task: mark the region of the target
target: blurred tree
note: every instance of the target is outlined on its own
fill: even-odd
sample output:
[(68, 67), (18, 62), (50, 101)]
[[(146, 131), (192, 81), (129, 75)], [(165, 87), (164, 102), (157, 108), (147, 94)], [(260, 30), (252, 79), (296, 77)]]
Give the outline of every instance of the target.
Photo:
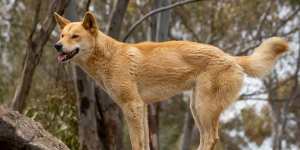
[(189, 150), (191, 146), (192, 142), (191, 144), (192, 133), (194, 125), (194, 122), (193, 117), (189, 109), (189, 105), (188, 108), (188, 109), (186, 113), (185, 112), (184, 128), (183, 126), (181, 141), (180, 146), (180, 150)]
[(48, 40), (50, 35), (56, 24), (53, 17), (53, 13), (55, 12), (62, 13), (68, 2), (68, 0), (53, 0), (49, 8), (48, 13), (44, 20), (42, 21), (41, 28), (37, 30), (37, 26), (39, 22), (39, 16), (41, 1), (39, 1), (36, 7), (36, 11), (35, 13), (33, 25), (31, 30), (32, 30), (28, 38), (28, 46), (26, 50), (26, 53), (25, 62), (21, 76), (21, 80), (16, 90), (14, 98), (13, 98), (11, 106), (13, 110), (16, 110), (22, 112), (24, 109), (26, 105), (26, 100), (28, 96), (31, 86), (32, 80), (35, 70), (36, 66), (39, 64), (41, 56), (42, 56), (44, 46)]

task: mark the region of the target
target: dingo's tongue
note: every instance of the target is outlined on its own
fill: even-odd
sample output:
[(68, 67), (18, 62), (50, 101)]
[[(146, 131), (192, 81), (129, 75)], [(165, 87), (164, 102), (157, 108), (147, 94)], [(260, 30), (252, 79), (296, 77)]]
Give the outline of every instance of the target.
[(57, 59), (60, 63), (61, 62), (68, 56), (62, 53), (60, 53), (61, 54), (58, 54)]

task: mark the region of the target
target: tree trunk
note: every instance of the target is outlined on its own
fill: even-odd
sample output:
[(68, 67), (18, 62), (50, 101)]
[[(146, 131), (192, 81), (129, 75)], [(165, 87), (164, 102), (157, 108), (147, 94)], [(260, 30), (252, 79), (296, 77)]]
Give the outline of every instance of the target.
[[(25, 107), (25, 103), (26, 99), (28, 96), (31, 86), (32, 80), (36, 66), (34, 62), (34, 61), (38, 61), (39, 58), (35, 58), (33, 53), (29, 52), (26, 57), (25, 59), (25, 63), (22, 71), (21, 80), (16, 89), (14, 97), (11, 104), (12, 109), (18, 111), (22, 112)], [(27, 49), (31, 49), (31, 47), (29, 45)]]
[(101, 124), (104, 122), (98, 120), (103, 120), (102, 118), (98, 119), (98, 115), (97, 115), (99, 110), (97, 106), (97, 100), (95, 96), (95, 88), (93, 80), (80, 68), (78, 66), (74, 66), (74, 73), (76, 85), (77, 92), (77, 100), (79, 119), (78, 127), (79, 131), (80, 150), (97, 150), (104, 149), (105, 145), (104, 141), (100, 140), (101, 132), (103, 130), (105, 130), (105, 128), (99, 128), (99, 124)]
[(281, 114), (280, 111), (281, 107), (279, 106), (278, 108), (278, 104), (275, 104), (275, 102), (269, 102), (271, 106), (272, 122), (272, 134), (273, 140), (272, 144), (273, 142), (272, 149), (275, 150), (281, 150), (281, 145), (280, 136), (281, 130), (280, 132), (281, 127), (280, 118)]
[(40, 123), (35, 122), (31, 119), (24, 116), (15, 111), (10, 111), (6, 110), (0, 106), (0, 145), (1, 149), (6, 150), (69, 150), (69, 148), (63, 143), (45, 130)]
[(191, 113), (189, 109), (188, 110), (187, 112), (186, 112), (184, 124), (182, 137), (180, 146), (181, 144), (180, 150), (190, 150), (191, 141), (192, 137), (192, 133), (194, 125), (194, 121)]
[(118, 0), (114, 7), (113, 8), (109, 21), (109, 23), (106, 33), (113, 38), (118, 39), (120, 39), (120, 33), (122, 25), (122, 23), (125, 13), (126, 12), (129, 1), (130, 0)]
[(40, 29), (37, 30), (37, 22), (34, 22), (32, 32), (28, 39), (28, 43), (27, 45), (25, 63), (22, 72), (20, 82), (17, 86), (14, 97), (11, 104), (11, 108), (18, 111), (22, 112), (24, 109), (26, 105), (26, 100), (28, 96), (31, 86), (34, 73), (36, 67), (39, 63), (43, 52), (43, 48), (47, 41), (56, 24), (53, 15), (54, 12), (58, 12), (58, 13), (62, 14), (65, 7), (68, 2), (68, 0), (53, 0), (49, 8), (47, 15), (43, 21)]
[(281, 130), (281, 114), (282, 104), (276, 103), (274, 99), (278, 98), (278, 94), (276, 90), (273, 90), (271, 85), (275, 84), (274, 83), (274, 78), (266, 78), (264, 81), (265, 87), (267, 87), (268, 95), (268, 103), (270, 104), (272, 121), (272, 149), (275, 150), (281, 150), (280, 133), (281, 133), (280, 128)]
[[(151, 27), (151, 39), (154, 41), (166, 41), (168, 38), (168, 32), (170, 15), (170, 11), (166, 11), (161, 13), (156, 16), (152, 16)], [(155, 104), (150, 104), (148, 107), (149, 130), (150, 142), (150, 149), (153, 150), (159, 150), (159, 103)], [(163, 1), (159, 0), (155, 0), (153, 3), (153, 9), (154, 9), (168, 5), (171, 3), (170, 0), (165, 0)]]
[(157, 104), (150, 104), (148, 107), (148, 115), (149, 131), (150, 140), (149, 141), (150, 145), (150, 149), (153, 150), (159, 150), (159, 103)]

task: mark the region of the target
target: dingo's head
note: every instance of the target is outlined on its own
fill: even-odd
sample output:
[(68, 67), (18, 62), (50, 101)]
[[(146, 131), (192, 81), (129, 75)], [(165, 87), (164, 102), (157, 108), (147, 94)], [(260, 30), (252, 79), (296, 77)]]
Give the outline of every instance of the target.
[(79, 22), (71, 22), (67, 19), (61, 16), (56, 13), (54, 14), (55, 18), (55, 19), (61, 30), (60, 37), (59, 41), (53, 46), (57, 49), (58, 54), (57, 58), (59, 62), (66, 62), (70, 60), (86, 53), (93, 49), (95, 42), (94, 43), (96, 35), (97, 37), (98, 28), (97, 26), (95, 17), (89, 12), (87, 12), (84, 17), (83, 21)]

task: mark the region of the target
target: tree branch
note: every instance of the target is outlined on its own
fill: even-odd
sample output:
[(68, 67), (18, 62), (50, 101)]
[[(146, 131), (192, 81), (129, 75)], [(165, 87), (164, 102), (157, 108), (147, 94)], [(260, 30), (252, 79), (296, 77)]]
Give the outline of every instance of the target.
[(267, 8), (265, 12), (262, 16), (257, 27), (256, 37), (261, 41), (262, 39), (261, 34), (260, 34), (263, 28), (263, 26), (265, 23), (267, 19), (267, 17), (269, 14), (272, 7), (272, 3), (274, 2), (270, 1), (268, 4)]
[(193, 25), (189, 24), (189, 20), (188, 22), (189, 17), (187, 17), (187, 14), (185, 9), (182, 9), (178, 10), (180, 9), (175, 9), (175, 13), (181, 18), (182, 23), (187, 30), (192, 34), (193, 38), (195, 38), (197, 42), (200, 42), (201, 41), (199, 37), (198, 38), (198, 34), (194, 31), (195, 27), (194, 29)]
[(90, 3), (91, 5), (91, 0), (88, 0), (85, 6), (85, 10), (88, 11), (89, 11)]
[[(28, 96), (31, 86), (32, 78), (35, 72), (36, 67), (39, 63), (43, 52), (43, 48), (50, 36), (50, 35), (54, 28), (56, 24), (53, 15), (54, 12), (57, 12), (61, 14), (63, 13), (64, 9), (68, 3), (68, 0), (52, 0), (47, 14), (44, 18), (43, 22), (41, 24), (41, 28), (37, 29), (33, 29), (31, 30), (36, 30), (29, 38), (27, 42), (27, 47), (24, 65), (23, 68), (20, 81), (16, 88), (15, 95), (14, 93), (14, 98), (12, 99), (11, 108), (13, 108), (13, 110), (17, 110), (21, 112), (24, 110), (26, 104), (26, 100)], [(35, 23), (33, 23), (33, 26), (35, 26)]]
[[(290, 35), (294, 33), (299, 31), (300, 29), (300, 28), (296, 27), (293, 29), (292, 29), (289, 31), (285, 33), (279, 34), (277, 35), (277, 32), (272, 34), (271, 36), (265, 36), (259, 37), (261, 38), (257, 40), (260, 41), (260, 42), (258, 42), (247, 47), (246, 47), (236, 54), (234, 55), (238, 56), (241, 56), (246, 55), (252, 50), (259, 46), (261, 43), (261, 40), (264, 39), (269, 38), (274, 35), (280, 36), (285, 37)], [(223, 48), (226, 49), (232, 49), (230, 48), (234, 47), (234, 45), (228, 48)], [(246, 42), (250, 42), (253, 40), (249, 40)]]
[(295, 18), (300, 11), (300, 7), (298, 7), (293, 13), (286, 17), (284, 18), (286, 19), (280, 20), (279, 26), (278, 24), (277, 28), (275, 28), (274, 33), (278, 33), (279, 30), (283, 27), (291, 20)]
[[(296, 70), (295, 69), (294, 78), (295, 82), (292, 88), (289, 99), (286, 102), (283, 109), (282, 115), (282, 121), (281, 132), (283, 132), (284, 132), (288, 119), (288, 113), (290, 108), (293, 104), (293, 103), (296, 99), (300, 92), (299, 91), (299, 82), (300, 66), (300, 52), (298, 49), (298, 54)], [(282, 134), (280, 137), (280, 142), (282, 141), (283, 137), (283, 133)], [(298, 37), (300, 37), (300, 33), (297, 34), (299, 34)]]
[(36, 31), (38, 22), (39, 22), (39, 17), (41, 6), (41, 0), (38, 0), (37, 5), (36, 3), (35, 15), (33, 19), (32, 31), (31, 32), (28, 39), (32, 40), (32, 37)]
[(155, 15), (162, 12), (166, 11), (175, 7), (191, 3), (195, 2), (204, 1), (202, 0), (187, 0), (183, 1), (177, 2), (176, 3), (163, 7), (153, 10), (148, 13), (136, 22), (130, 27), (128, 32), (124, 37), (122, 41), (125, 42), (128, 38), (141, 23), (146, 19), (153, 15)]

